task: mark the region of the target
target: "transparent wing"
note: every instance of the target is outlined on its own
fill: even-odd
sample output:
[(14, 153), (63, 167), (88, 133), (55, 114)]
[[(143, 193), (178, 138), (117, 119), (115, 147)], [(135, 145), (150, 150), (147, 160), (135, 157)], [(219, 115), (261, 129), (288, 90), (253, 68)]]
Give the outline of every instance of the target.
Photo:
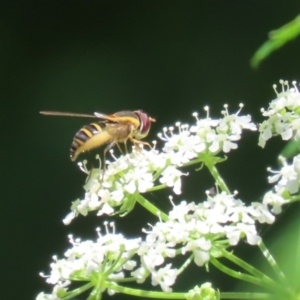
[(106, 130), (108, 133), (110, 135), (116, 139), (127, 139), (130, 134), (130, 130), (129, 126), (125, 124), (113, 123), (106, 123)]
[(115, 115), (114, 114), (110, 115), (103, 114), (101, 113), (95, 112), (94, 114), (97, 118), (112, 122), (119, 122), (119, 118)]

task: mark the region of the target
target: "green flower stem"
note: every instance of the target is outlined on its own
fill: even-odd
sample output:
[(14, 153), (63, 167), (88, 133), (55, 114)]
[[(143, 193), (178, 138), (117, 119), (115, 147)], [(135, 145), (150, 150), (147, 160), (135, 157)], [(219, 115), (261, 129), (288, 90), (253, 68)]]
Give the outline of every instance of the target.
[(300, 274), (300, 269), (299, 271), (300, 265), (300, 256), (299, 258), (300, 252), (300, 229), (299, 227), (298, 237), (298, 241), (295, 253), (296, 260), (295, 265), (294, 271), (295, 273), (295, 277), (298, 281)]
[(184, 271), (190, 264), (192, 261), (194, 257), (193, 253), (191, 256), (190, 254), (190, 256), (179, 269), (178, 268), (177, 275), (178, 275)]
[(289, 204), (295, 202), (299, 202), (300, 198), (300, 195), (296, 195), (298, 196), (291, 196), (289, 200), (286, 199), (285, 204)]
[(167, 187), (167, 185), (165, 184), (160, 184), (162, 185), (157, 185), (153, 187), (148, 189), (147, 192), (151, 192), (163, 189)]
[(271, 280), (270, 281), (265, 278), (257, 278), (251, 275), (244, 274), (240, 272), (236, 271), (233, 270), (220, 263), (216, 258), (212, 257), (211, 256), (210, 260), (213, 265), (220, 270), (225, 273), (232, 277), (257, 285), (269, 290), (273, 293), (277, 295), (278, 294), (282, 295), (284, 298), (281, 299), (289, 299), (291, 298), (286, 289), (275, 282)]
[(184, 167), (190, 166), (196, 164), (203, 163), (203, 158), (198, 158), (196, 159), (195, 159), (183, 164), (183, 168)]
[(69, 292), (67, 292), (67, 296), (63, 297), (62, 299), (66, 300), (71, 299), (75, 297), (92, 288), (95, 285), (91, 282), (86, 283), (88, 284), (83, 285), (83, 286), (73, 290)]
[(261, 300), (268, 299), (274, 299), (274, 295), (273, 295), (266, 293), (246, 293), (228, 292), (219, 293), (221, 294), (221, 299), (247, 299), (256, 300), (263, 299)]
[(148, 291), (137, 289), (125, 287), (123, 287), (114, 283), (110, 283), (105, 286), (108, 288), (118, 292), (121, 293), (134, 296), (146, 298), (168, 299), (186, 299), (185, 297), (186, 293), (173, 293), (175, 292), (170, 293), (154, 291)]
[(260, 241), (258, 245), (259, 247), (259, 248), (269, 263), (277, 277), (281, 282), (283, 286), (286, 286), (286, 288), (290, 288), (291, 290), (291, 287), (288, 281), (285, 276), (285, 275), (281, 270), (273, 257), (263, 242), (264, 241)]
[[(125, 250), (125, 246), (123, 245), (121, 245), (121, 247), (120, 252), (118, 256), (114, 261), (112, 265), (106, 270), (105, 270), (104, 274), (107, 276), (112, 273), (113, 273), (114, 270), (118, 270), (120, 266), (122, 266), (124, 262), (121, 258)], [(119, 263), (121, 259), (122, 262), (119, 265)], [(103, 276), (101, 273), (100, 276)]]
[(208, 162), (210, 161), (205, 161), (205, 164), (211, 173), (215, 180), (217, 184), (221, 189), (221, 190), (226, 192), (227, 194), (231, 194), (230, 190), (229, 189), (220, 175), (214, 163)]
[[(92, 281), (96, 282), (95, 286), (87, 300), (100, 300), (102, 299), (102, 295), (103, 287), (105, 287), (105, 283), (106, 275), (102, 270), (96, 274), (94, 274), (94, 280)], [(103, 275), (105, 276), (102, 276)]]
[[(132, 257), (136, 254), (136, 250), (132, 250), (130, 254), (129, 253), (128, 251), (127, 254), (126, 258), (121, 258), (120, 256), (120, 259), (118, 261), (118, 265), (113, 268), (116, 270), (120, 269), (118, 268), (122, 268), (122, 267), (127, 261), (131, 260)], [(122, 255), (124, 250), (122, 250), (122, 254), (120, 255)]]
[[(146, 298), (169, 299), (186, 299), (186, 293), (174, 293), (176, 292), (169, 293), (153, 291), (147, 291), (136, 289), (124, 287), (114, 284), (116, 283), (112, 283), (108, 285), (107, 286), (107, 287), (121, 293), (134, 296)], [(220, 295), (220, 299), (243, 299), (260, 300), (273, 299), (270, 294), (264, 293), (247, 293), (225, 292), (221, 292)]]
[(255, 268), (251, 265), (247, 263), (243, 260), (239, 258), (233, 254), (228, 252), (228, 251), (221, 249), (222, 255), (227, 259), (234, 263), (248, 272), (254, 276), (258, 278), (261, 278), (270, 281), (272, 281), (272, 279), (267, 276), (257, 269)]
[(150, 212), (157, 217), (158, 215), (163, 221), (167, 221), (169, 219), (168, 215), (167, 215), (151, 203), (145, 198), (139, 194), (137, 193), (136, 192), (135, 197), (137, 202)]
[(136, 282), (136, 277), (125, 277), (127, 278), (118, 279), (114, 279), (113, 278), (114, 282), (121, 283), (132, 282)]
[(95, 287), (87, 299), (88, 300), (101, 300), (102, 298), (102, 293), (100, 289), (96, 288)]
[(216, 167), (215, 168), (216, 163), (223, 161), (224, 159), (216, 157), (211, 157), (205, 154), (203, 154), (200, 158), (198, 157), (197, 159), (189, 161), (189, 162), (184, 164), (183, 167), (188, 166), (200, 163), (204, 163), (207, 167), (211, 173), (215, 180), (218, 185), (219, 187), (220, 185), (221, 190), (226, 192), (227, 194), (231, 194), (230, 190), (229, 189), (220, 175)]
[(153, 179), (154, 181), (157, 180), (166, 168), (171, 165), (171, 161), (169, 160), (166, 164), (166, 166), (162, 168), (154, 174)]

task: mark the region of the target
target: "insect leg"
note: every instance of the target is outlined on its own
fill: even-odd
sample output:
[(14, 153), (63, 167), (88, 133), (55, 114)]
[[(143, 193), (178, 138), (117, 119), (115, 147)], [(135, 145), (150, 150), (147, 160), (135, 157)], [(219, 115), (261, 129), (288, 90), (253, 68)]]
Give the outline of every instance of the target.
[(142, 144), (148, 146), (150, 148), (152, 148), (150, 144), (146, 142), (135, 139), (131, 137), (129, 137), (129, 138), (134, 145), (138, 144)]
[(126, 155), (128, 153), (127, 142), (127, 138), (124, 142), (125, 149)]
[(123, 152), (119, 144), (120, 143), (115, 142), (115, 143), (117, 146), (121, 154), (123, 154)]

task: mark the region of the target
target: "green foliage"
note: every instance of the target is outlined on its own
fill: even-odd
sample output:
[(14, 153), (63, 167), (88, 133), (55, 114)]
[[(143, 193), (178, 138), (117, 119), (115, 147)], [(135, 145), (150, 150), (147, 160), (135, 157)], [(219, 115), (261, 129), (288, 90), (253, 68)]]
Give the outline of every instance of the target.
[(294, 20), (286, 24), (280, 28), (276, 30), (271, 31), (269, 34), (269, 40), (264, 43), (255, 53), (251, 60), (251, 65), (255, 68), (259, 66), (263, 60), (267, 58), (271, 53), (285, 45), (288, 42), (296, 38), (300, 33), (300, 14)]

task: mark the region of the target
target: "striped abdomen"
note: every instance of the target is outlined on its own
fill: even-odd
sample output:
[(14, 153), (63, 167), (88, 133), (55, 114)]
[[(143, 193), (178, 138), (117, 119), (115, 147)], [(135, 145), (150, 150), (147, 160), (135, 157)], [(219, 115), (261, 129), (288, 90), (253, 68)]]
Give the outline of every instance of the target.
[(83, 127), (75, 134), (70, 150), (70, 157), (72, 161), (75, 161), (80, 153), (99, 147), (111, 141), (111, 136), (106, 132), (105, 128), (105, 124), (101, 123), (92, 123)]

